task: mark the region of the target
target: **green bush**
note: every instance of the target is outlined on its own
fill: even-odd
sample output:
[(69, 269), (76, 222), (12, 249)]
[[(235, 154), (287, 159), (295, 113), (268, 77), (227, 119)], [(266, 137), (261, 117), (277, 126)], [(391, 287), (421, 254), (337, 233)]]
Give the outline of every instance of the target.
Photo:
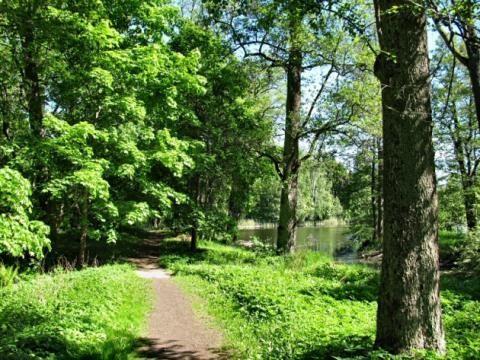
[(29, 215), (32, 205), (30, 200), (31, 192), (31, 187), (29, 181), (22, 176), (18, 171), (5, 167), (0, 169), (0, 255), (5, 254), (12, 257), (23, 257), (27, 254), (32, 257), (42, 258), (44, 249), (50, 247), (50, 242), (47, 237), (49, 230), (48, 226), (39, 221), (34, 221), (29, 219)]

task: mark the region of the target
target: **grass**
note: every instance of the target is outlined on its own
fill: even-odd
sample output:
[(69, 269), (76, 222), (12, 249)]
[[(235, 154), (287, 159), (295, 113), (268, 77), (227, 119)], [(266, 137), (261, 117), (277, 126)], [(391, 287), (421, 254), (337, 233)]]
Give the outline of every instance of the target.
[(439, 235), (440, 255), (441, 260), (442, 264), (449, 266), (453, 266), (458, 259), (460, 253), (460, 249), (463, 244), (465, 240), (465, 234), (457, 232), (451, 231), (440, 231)]
[[(193, 255), (189, 254), (186, 244), (176, 241), (165, 242), (161, 263), (175, 272), (177, 282), (186, 290), (205, 300), (203, 307), (225, 331), (226, 339), (237, 359), (384, 359), (393, 357), (380, 351), (373, 350), (378, 282), (378, 270), (362, 265), (350, 265), (336, 264), (324, 256), (313, 253), (301, 253), (294, 256), (280, 257), (212, 243), (202, 243), (200, 251)], [(449, 274), (442, 278), (444, 318), (448, 344), (447, 359), (480, 359), (480, 286), (477, 282)], [(418, 353), (408, 358), (435, 358), (434, 354)]]
[(142, 329), (150, 303), (147, 283), (136, 275), (129, 265), (108, 265), (102, 267), (73, 272), (58, 271), (50, 274), (37, 275), (0, 290), (0, 358), (20, 360), (25, 359), (129, 359)]

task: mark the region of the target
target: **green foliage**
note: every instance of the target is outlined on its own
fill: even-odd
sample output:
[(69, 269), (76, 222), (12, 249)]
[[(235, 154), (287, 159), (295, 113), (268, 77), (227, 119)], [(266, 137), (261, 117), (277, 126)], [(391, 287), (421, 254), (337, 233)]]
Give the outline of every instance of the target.
[(373, 216), (371, 203), (372, 199), (371, 176), (371, 162), (374, 155), (370, 148), (362, 148), (355, 158), (355, 169), (348, 175), (347, 180), (341, 190), (342, 192), (341, 198), (342, 204), (346, 210), (346, 216), (350, 225), (349, 230), (354, 240), (359, 244), (363, 244), (368, 242), (372, 239), (373, 233)]
[[(205, 91), (191, 96), (184, 105), (193, 111), (188, 117), (183, 116), (174, 127), (179, 134), (184, 134), (196, 144), (188, 152), (195, 164), (194, 168), (172, 187), (188, 196), (188, 202), (175, 205), (171, 222), (176, 227), (184, 230), (197, 229), (200, 238), (230, 240), (236, 232), (236, 223), (245, 213), (250, 189), (258, 172), (263, 173), (263, 162), (259, 162), (257, 154), (270, 139), (272, 125), (269, 118), (264, 115), (265, 95), (255, 96), (253, 92), (260, 82), (250, 70), (261, 70), (253, 64), (242, 64), (225, 43), (212, 32), (201, 26), (185, 21), (179, 32), (172, 40), (172, 48), (182, 53), (199, 52), (199, 74), (207, 80), (204, 84)], [(189, 121), (191, 116), (195, 116), (195, 121)]]
[(468, 233), (462, 244), (458, 247), (458, 251), (460, 256), (458, 263), (461, 269), (476, 276), (480, 275), (480, 235), (477, 229)]
[(65, 272), (61, 271), (48, 275), (39, 275), (23, 281), (12, 287), (0, 289), (0, 358), (6, 359), (125, 359), (134, 348), (136, 339), (142, 327), (149, 306), (148, 287), (128, 266), (115, 265), (75, 272)]
[(439, 224), (442, 229), (449, 230), (465, 227), (466, 220), (465, 213), (465, 209), (463, 201), (463, 191), (458, 177), (452, 174), (448, 179), (446, 184), (439, 186), (438, 192), (439, 200)]
[(0, 288), (9, 286), (13, 285), (16, 281), (18, 277), (18, 269), (15, 267), (10, 267), (3, 265), (5, 264), (0, 263)]
[[(177, 241), (166, 241), (161, 262), (176, 273), (175, 279), (185, 288), (205, 300), (204, 307), (224, 327), (229, 344), (234, 349), (234, 358), (243, 359), (364, 359), (438, 359), (437, 355), (426, 352), (395, 356), (373, 348), (378, 280), (378, 271), (363, 265), (337, 264), (317, 253), (303, 252), (287, 257), (269, 256), (238, 248), (211, 243), (203, 243), (199, 251), (192, 255), (185, 244)], [(476, 280), (445, 274), (442, 280), (442, 293), (448, 348), (447, 359), (473, 359), (478, 357), (480, 341), (480, 320), (477, 309), (480, 304), (480, 289)]]
[(246, 215), (247, 218), (255, 220), (259, 222), (274, 222), (278, 221), (280, 202), (280, 198), (281, 182), (272, 167), (269, 171), (265, 171), (254, 183), (249, 193), (249, 202)]
[(31, 257), (42, 258), (44, 250), (50, 246), (50, 242), (47, 236), (49, 231), (47, 226), (40, 221), (30, 220), (29, 216), (30, 214), (32, 205), (30, 200), (31, 190), (30, 184), (18, 171), (5, 167), (0, 169), (0, 255), (7, 255), (13, 257), (23, 257), (28, 254)]
[(332, 161), (331, 159), (321, 159), (317, 161), (308, 161), (304, 163), (300, 171), (299, 180), (299, 194), (298, 219), (301, 221), (320, 221), (331, 218), (338, 218), (342, 216), (343, 210), (338, 198), (333, 193), (332, 182), (336, 180), (328, 176), (329, 166)]

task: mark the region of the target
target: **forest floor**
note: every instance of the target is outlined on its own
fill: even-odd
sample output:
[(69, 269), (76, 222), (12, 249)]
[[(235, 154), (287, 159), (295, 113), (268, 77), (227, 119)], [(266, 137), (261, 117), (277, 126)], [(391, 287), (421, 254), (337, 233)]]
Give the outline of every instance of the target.
[(127, 259), (138, 268), (137, 272), (142, 278), (150, 279), (154, 296), (154, 302), (153, 307), (149, 315), (148, 332), (145, 338), (141, 339), (138, 354), (142, 359), (175, 359), (198, 360), (223, 359), (228, 358), (227, 354), (221, 349), (222, 337), (219, 332), (209, 326), (209, 319), (205, 317), (201, 318), (194, 313), (191, 301), (175, 283), (171, 278), (169, 273), (159, 268), (158, 247), (159, 238), (145, 239), (145, 243), (140, 248), (146, 252), (138, 251), (135, 257)]

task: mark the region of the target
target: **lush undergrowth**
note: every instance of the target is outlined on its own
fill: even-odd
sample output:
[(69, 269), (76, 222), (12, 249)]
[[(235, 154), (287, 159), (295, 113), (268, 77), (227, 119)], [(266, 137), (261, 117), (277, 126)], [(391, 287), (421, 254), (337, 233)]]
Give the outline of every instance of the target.
[(455, 264), (459, 258), (461, 249), (464, 244), (466, 238), (465, 234), (459, 232), (449, 231), (441, 231), (439, 235), (440, 257), (442, 265), (448, 267), (455, 266)]
[(131, 267), (124, 265), (111, 265), (75, 272), (58, 272), (51, 274), (36, 276), (0, 290), (0, 359), (128, 359), (143, 326), (149, 305), (147, 284), (135, 274)]
[[(176, 280), (186, 289), (206, 300), (204, 306), (225, 330), (227, 340), (239, 359), (384, 359), (390, 357), (386, 354), (372, 349), (374, 337), (378, 274), (377, 270), (361, 265), (348, 265), (336, 264), (318, 254), (303, 253), (290, 257), (278, 257), (211, 243), (203, 243), (198, 254), (190, 255), (182, 242), (166, 242), (161, 263), (176, 272)], [(448, 343), (448, 359), (480, 359), (480, 288), (479, 283), (445, 274), (443, 281), (443, 300)], [(434, 357), (430, 354), (416, 354), (415, 358)]]

